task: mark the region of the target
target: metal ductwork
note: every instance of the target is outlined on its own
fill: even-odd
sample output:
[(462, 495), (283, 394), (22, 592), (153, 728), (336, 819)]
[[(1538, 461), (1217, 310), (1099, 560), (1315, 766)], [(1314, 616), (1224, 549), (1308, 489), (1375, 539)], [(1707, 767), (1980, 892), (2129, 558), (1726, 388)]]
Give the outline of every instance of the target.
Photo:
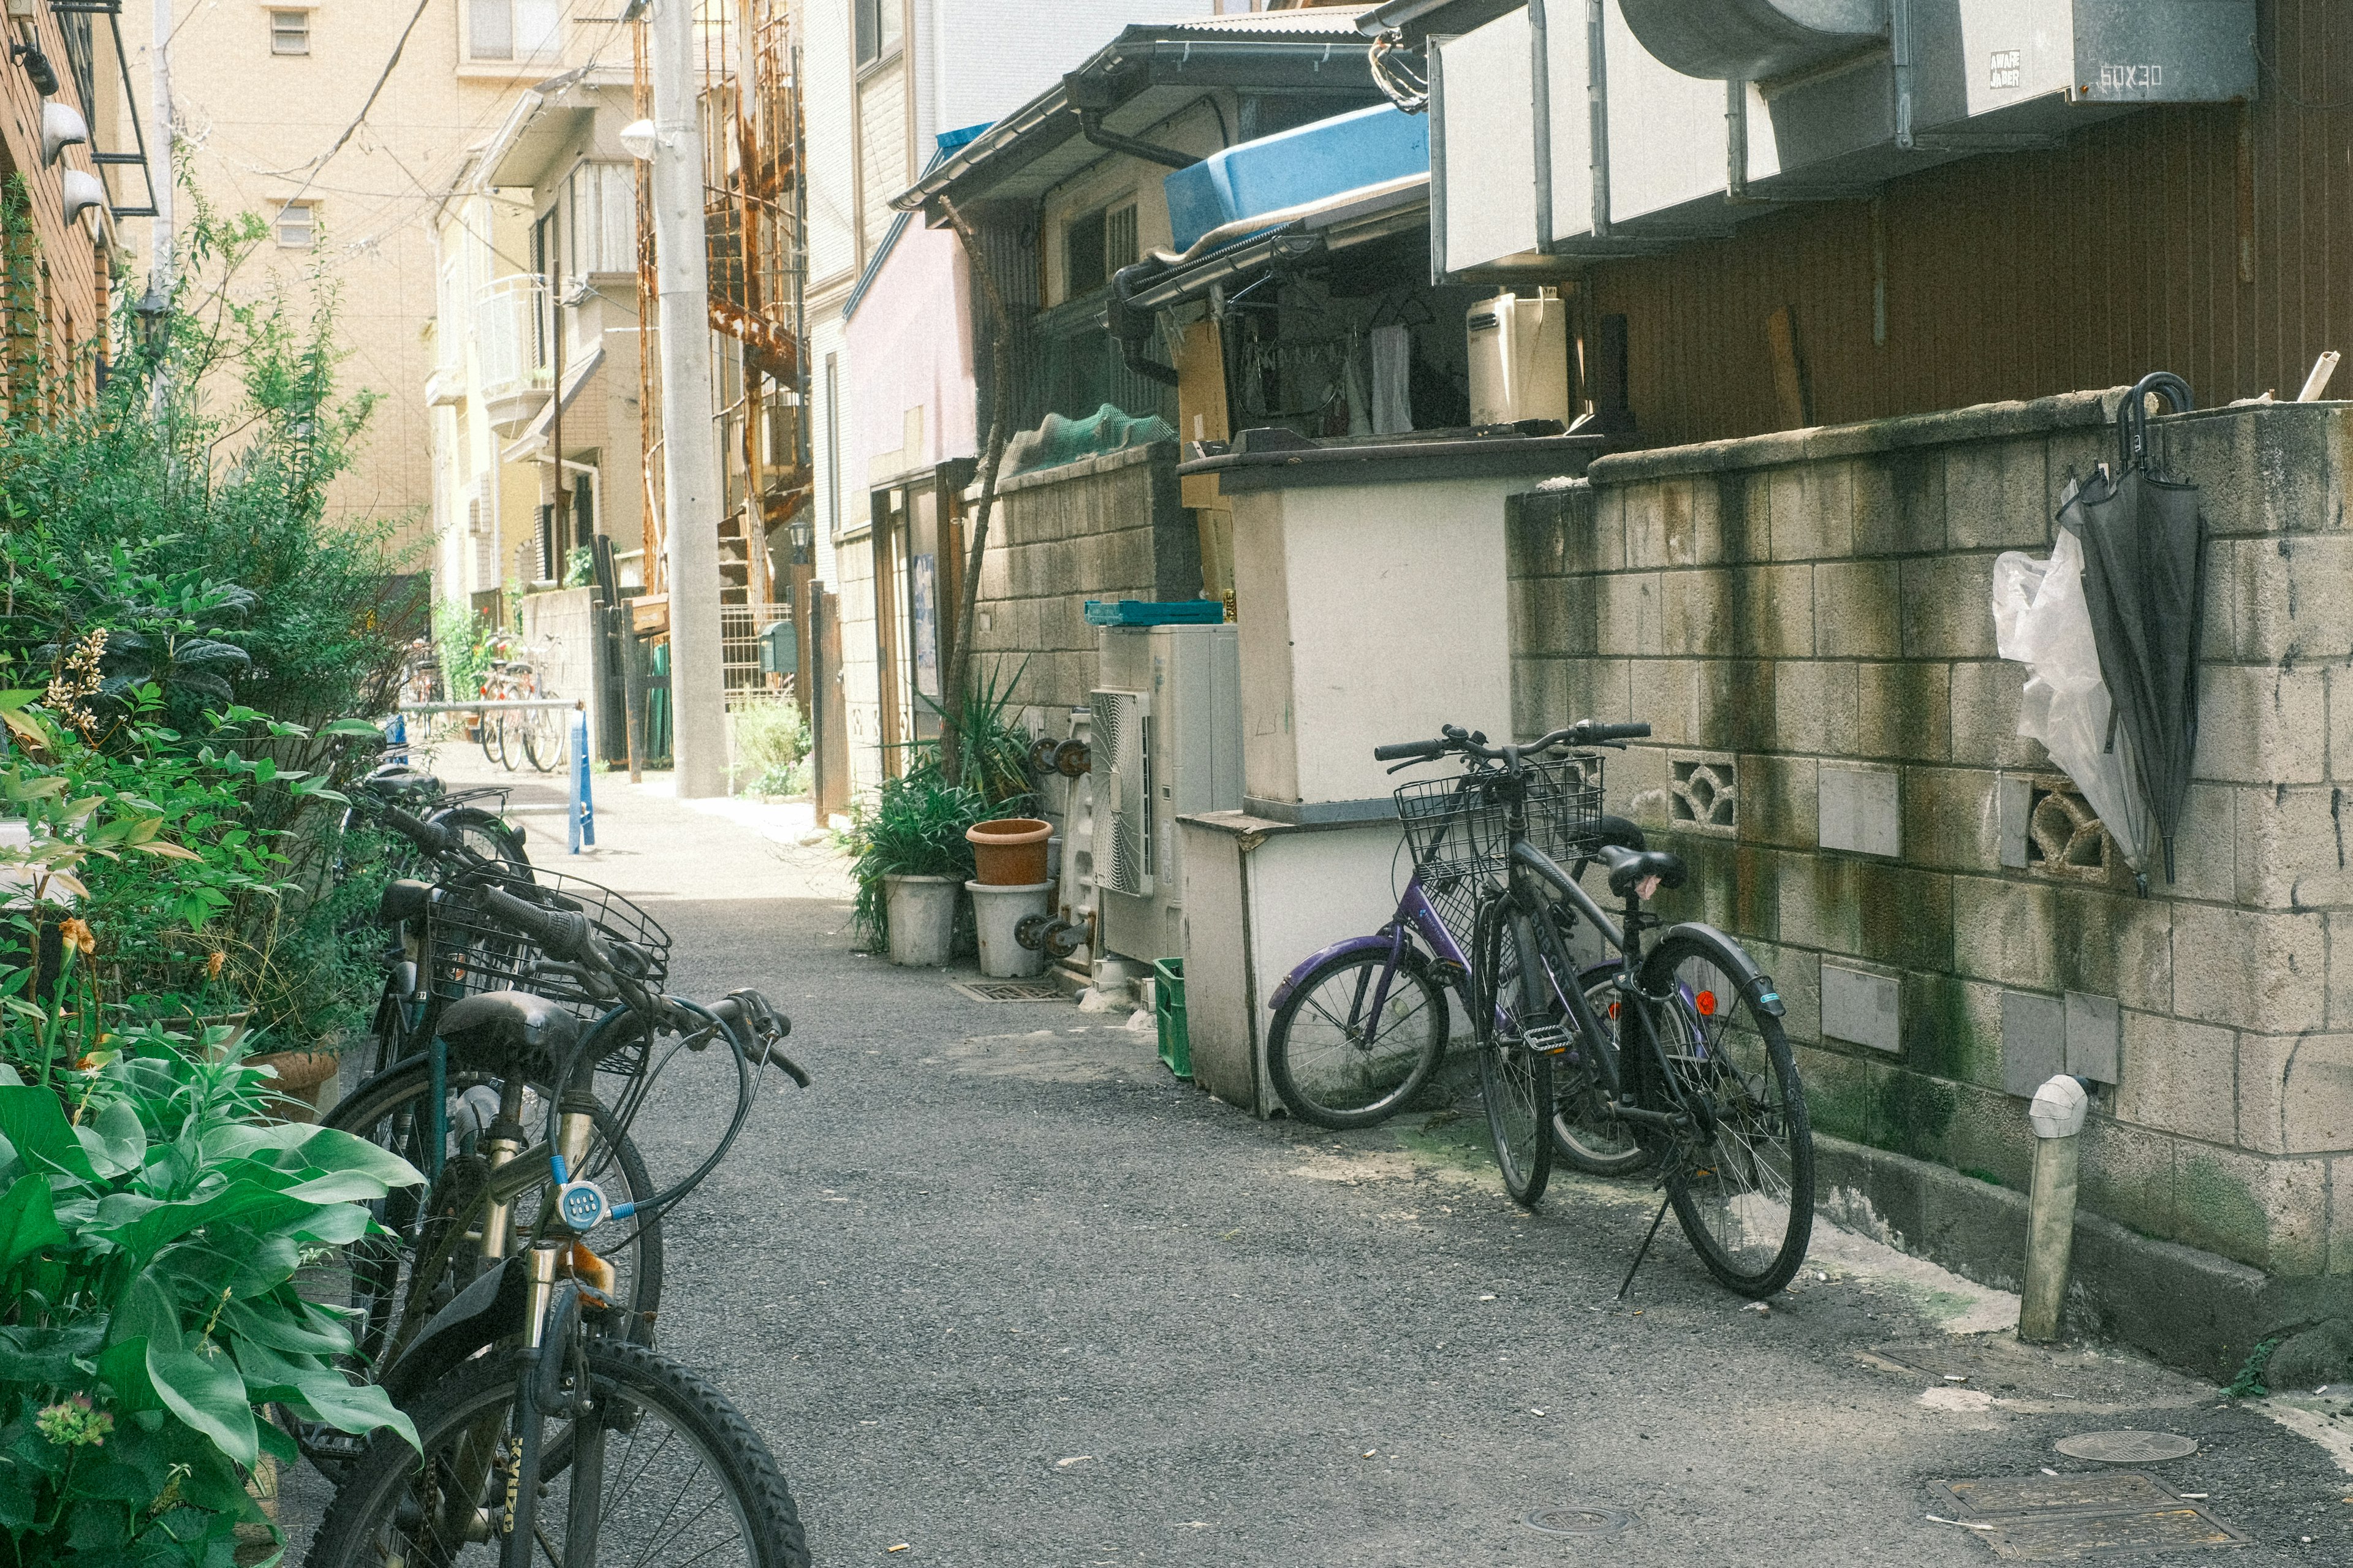
[(1810, 69), (1885, 42), (1889, 30), (1889, 0), (1620, 0), (1625, 23), (1650, 55), (1676, 72), (1699, 79), (1724, 80), (1767, 80)]

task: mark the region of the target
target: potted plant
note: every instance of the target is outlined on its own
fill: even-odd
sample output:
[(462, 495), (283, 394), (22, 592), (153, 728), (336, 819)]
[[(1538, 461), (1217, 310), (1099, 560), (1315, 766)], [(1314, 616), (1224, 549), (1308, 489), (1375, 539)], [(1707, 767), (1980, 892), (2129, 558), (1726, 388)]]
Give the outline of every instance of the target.
[(912, 966), (938, 966), (946, 963), (953, 949), (960, 889), (973, 871), (972, 851), (965, 832), (987, 813), (987, 801), (976, 791), (944, 782), (934, 768), (919, 767), (902, 778), (885, 780), (871, 805), (860, 809), (850, 840), (858, 858), (852, 871), (859, 887), (856, 922), (875, 947), (887, 951), (893, 963)]

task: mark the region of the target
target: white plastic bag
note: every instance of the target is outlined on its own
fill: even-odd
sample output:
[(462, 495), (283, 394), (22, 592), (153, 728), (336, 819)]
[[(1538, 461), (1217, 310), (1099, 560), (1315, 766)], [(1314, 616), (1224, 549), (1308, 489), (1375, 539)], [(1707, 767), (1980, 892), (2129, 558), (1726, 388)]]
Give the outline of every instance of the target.
[(2054, 763), (2073, 780), (2137, 874), (2150, 830), (2149, 812), (2131, 779), (2128, 737), (2120, 724), (2111, 729), (2112, 701), (2103, 680), (2083, 584), (2084, 553), (2075, 533), (2062, 528), (2051, 557), (2042, 561), (2013, 551), (1998, 556), (1993, 568), (1992, 604), (1999, 655), (2029, 668), (2017, 733), (2042, 742)]

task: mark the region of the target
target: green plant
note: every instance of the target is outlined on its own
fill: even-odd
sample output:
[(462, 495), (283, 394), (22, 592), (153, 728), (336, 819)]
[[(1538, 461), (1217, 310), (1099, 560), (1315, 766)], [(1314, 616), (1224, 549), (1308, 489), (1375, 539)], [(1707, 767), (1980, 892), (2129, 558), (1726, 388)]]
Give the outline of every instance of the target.
[(2238, 1373), (2222, 1392), (2231, 1399), (2259, 1398), (2268, 1394), (2270, 1390), (2265, 1379), (2270, 1361), (2283, 1341), (2278, 1336), (2261, 1341), (2253, 1350)]
[(222, 1029), (194, 1039), (148, 1027), (119, 1033), (108, 1049), (27, 1080), (14, 1068), (0, 1068), (0, 1127), (7, 1137), (0, 1199), (0, 1521), (17, 1564), (227, 1563), (237, 1523), (260, 1521), (243, 1477), (266, 1453), (291, 1461), (296, 1449), (258, 1410), (271, 1402), (348, 1433), (392, 1427), (414, 1443), (415, 1434), (381, 1389), (352, 1384), (335, 1364), (353, 1344), (338, 1316), (301, 1296), (296, 1272), (322, 1248), (348, 1244), (373, 1227), (365, 1203), (422, 1178), (403, 1162), (361, 1139), (323, 1127), (259, 1124), (269, 1074), (226, 1050)]
[(595, 552), (588, 546), (575, 547), (567, 555), (562, 583), (562, 587), (572, 588), (590, 585), (595, 580)]
[(480, 695), (491, 658), (487, 629), (480, 616), (463, 605), (446, 600), (436, 602), (433, 614), (433, 638), (436, 658), (441, 672), (444, 690), (449, 700), (461, 700)]
[(974, 875), (973, 851), (964, 834), (973, 824), (990, 816), (989, 803), (978, 791), (942, 782), (934, 767), (884, 781), (871, 802), (857, 803), (847, 843), (857, 858), (851, 870), (858, 886), (853, 921), (860, 936), (877, 951), (888, 944), (888, 914), (883, 879), (892, 876), (946, 876), (966, 880)]
[[(953, 731), (962, 738), (955, 753), (958, 783), (987, 796), (995, 816), (1017, 815), (1035, 808), (1036, 797), (1029, 780), (1029, 758), (1033, 738), (1010, 718), (1017, 682), (1026, 670), (1026, 659), (1007, 678), (999, 660), (985, 679), (969, 686), (954, 716)], [(923, 742), (914, 746), (915, 767), (940, 768), (943, 754), (939, 742)], [(936, 700), (925, 696), (922, 700), (942, 721), (944, 731), (949, 729), (950, 710)]]
[(748, 777), (751, 793), (765, 795), (795, 795), (796, 768), (810, 752), (810, 733), (796, 705), (786, 701), (763, 700), (740, 704), (730, 711), (732, 747), (731, 788)]

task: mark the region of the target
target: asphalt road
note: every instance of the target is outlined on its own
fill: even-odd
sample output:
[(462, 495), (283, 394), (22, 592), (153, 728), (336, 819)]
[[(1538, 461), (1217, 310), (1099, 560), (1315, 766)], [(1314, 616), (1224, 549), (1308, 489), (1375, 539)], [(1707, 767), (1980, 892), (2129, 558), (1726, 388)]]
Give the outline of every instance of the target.
[[(599, 851), (574, 862), (561, 853), (561, 817), (533, 816), (534, 859), (603, 880), (647, 902), (678, 938), (671, 989), (700, 996), (757, 984), (790, 1013), (811, 1090), (772, 1080), (729, 1164), (675, 1216), (659, 1343), (717, 1381), (765, 1435), (794, 1487), (819, 1563), (1369, 1565), (1566, 1563), (1781, 1568), (1864, 1560), (1939, 1568), (1998, 1561), (1930, 1488), (1939, 1480), (2096, 1470), (2052, 1448), (2066, 1434), (2125, 1426), (2193, 1435), (2199, 1453), (2143, 1469), (2253, 1540), (2227, 1562), (2353, 1564), (2353, 1474), (2255, 1406), (2099, 1346), (2026, 1352), (2005, 1331), (2016, 1301), (1825, 1226), (1799, 1289), (1759, 1313), (1714, 1286), (1670, 1223), (1628, 1302), (1616, 1289), (1652, 1212), (1647, 1187), (1556, 1178), (1540, 1214), (1522, 1215), (1492, 1174), (1476, 1097), (1356, 1135), (1258, 1121), (1167, 1076), (1144, 1034), (1064, 1004), (984, 1003), (852, 950), (841, 863), (827, 850), (775, 842), (754, 826), (608, 782), (600, 795)], [(722, 1089), (705, 1065), (648, 1110), (638, 1135), (658, 1174), (707, 1148)], [(1540, 1533), (1527, 1516), (1562, 1504), (1626, 1511), (1632, 1520), (1605, 1537)], [(288, 1485), (295, 1516), (316, 1484)]]

